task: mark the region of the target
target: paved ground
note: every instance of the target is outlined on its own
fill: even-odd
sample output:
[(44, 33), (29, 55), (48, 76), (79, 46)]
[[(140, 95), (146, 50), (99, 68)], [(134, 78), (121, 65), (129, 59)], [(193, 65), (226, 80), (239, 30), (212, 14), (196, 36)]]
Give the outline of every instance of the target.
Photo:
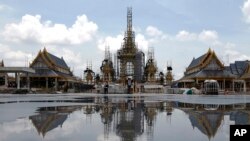
[(187, 95), (165, 94), (114, 94), (110, 94), (106, 95), (102, 94), (95, 94), (91, 93), (77, 94), (73, 93), (75, 94), (29, 94), (25, 95), (5, 94), (0, 94), (0, 104), (8, 103), (27, 102), (74, 102), (81, 103), (81, 100), (84, 101), (88, 100), (88, 98), (97, 97), (102, 97), (106, 96), (111, 99), (121, 99), (136, 98), (140, 98), (146, 101), (176, 101), (188, 103), (205, 104), (225, 104), (246, 103), (250, 103), (250, 95)]

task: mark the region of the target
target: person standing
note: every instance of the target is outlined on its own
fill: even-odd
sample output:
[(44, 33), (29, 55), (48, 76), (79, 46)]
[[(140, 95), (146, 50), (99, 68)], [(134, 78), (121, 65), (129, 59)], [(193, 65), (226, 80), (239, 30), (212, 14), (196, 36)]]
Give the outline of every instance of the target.
[(106, 80), (104, 87), (104, 94), (108, 94), (108, 88), (109, 86), (107, 81)]
[(131, 92), (132, 81), (129, 77), (128, 79), (127, 85), (128, 89), (128, 94), (132, 93)]

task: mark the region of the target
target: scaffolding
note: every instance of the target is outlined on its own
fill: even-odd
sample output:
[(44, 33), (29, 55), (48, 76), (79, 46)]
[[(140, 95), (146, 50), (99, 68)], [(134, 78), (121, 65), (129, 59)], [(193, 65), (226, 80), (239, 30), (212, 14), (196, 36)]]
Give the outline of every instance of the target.
[(143, 80), (143, 76), (144, 70), (143, 71), (144, 65), (144, 60), (145, 56), (143, 52), (138, 50), (137, 44), (135, 42), (135, 34), (132, 28), (132, 9), (130, 6), (127, 10), (127, 29), (125, 32), (124, 40), (122, 44), (121, 49), (117, 51), (117, 71), (119, 76), (118, 76), (122, 83), (125, 83), (127, 79), (127, 78), (131, 78), (136, 81), (139, 82), (140, 82)]
[(148, 53), (148, 58), (145, 68), (145, 78), (147, 82), (156, 82), (156, 74), (158, 70), (155, 59), (154, 58), (154, 50), (153, 48), (149, 48)]
[(115, 70), (113, 66), (112, 56), (109, 49), (109, 46), (106, 46), (105, 48), (105, 52), (104, 61), (103, 59), (102, 64), (100, 68), (102, 73), (102, 81), (105, 82), (110, 82), (114, 81)]

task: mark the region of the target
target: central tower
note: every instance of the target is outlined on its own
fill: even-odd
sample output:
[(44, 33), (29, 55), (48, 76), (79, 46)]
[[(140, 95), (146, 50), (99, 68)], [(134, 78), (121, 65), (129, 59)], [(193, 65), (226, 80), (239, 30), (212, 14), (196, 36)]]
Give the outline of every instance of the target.
[(129, 7), (127, 9), (127, 29), (125, 32), (125, 33), (122, 45), (120, 50), (118, 50), (117, 54), (119, 71), (118, 75), (119, 75), (121, 81), (124, 82), (128, 79), (126, 78), (131, 78), (136, 81), (140, 83), (143, 79), (144, 68), (145, 60), (145, 56), (143, 52), (138, 50), (138, 48), (135, 41), (135, 34), (133, 30), (132, 23), (132, 9), (133, 8)]

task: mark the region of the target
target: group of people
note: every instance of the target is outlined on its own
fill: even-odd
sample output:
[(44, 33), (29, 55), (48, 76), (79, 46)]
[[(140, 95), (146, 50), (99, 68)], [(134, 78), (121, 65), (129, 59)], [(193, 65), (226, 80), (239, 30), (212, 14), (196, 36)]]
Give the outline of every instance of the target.
[[(133, 93), (131, 91), (133, 80), (130, 78), (128, 78), (127, 83), (127, 92), (128, 94)], [(105, 81), (104, 88), (104, 94), (108, 94), (108, 90), (109, 86), (108, 81)]]

